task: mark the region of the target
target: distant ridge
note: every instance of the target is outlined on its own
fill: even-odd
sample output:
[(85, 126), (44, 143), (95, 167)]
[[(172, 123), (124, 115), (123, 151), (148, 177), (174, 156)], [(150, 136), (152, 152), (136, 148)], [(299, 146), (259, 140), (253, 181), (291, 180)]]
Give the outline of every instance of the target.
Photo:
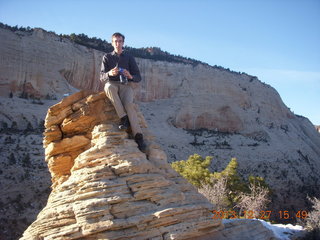
[[(216, 65), (212, 66), (207, 63), (194, 59), (172, 54), (166, 51), (161, 50), (161, 48), (157, 47), (153, 47), (135, 48), (127, 46), (124, 49), (134, 56), (145, 59), (151, 59), (157, 61), (163, 61), (179, 63), (190, 64), (194, 66), (200, 64), (205, 65), (210, 67), (228, 71), (234, 73), (241, 74), (245, 74), (247, 73), (233, 71), (228, 68), (221, 67)], [(98, 38), (94, 37), (90, 37), (85, 34), (77, 34), (73, 33), (69, 34), (57, 34), (53, 31), (48, 31), (41, 28), (44, 32), (52, 33), (62, 38), (66, 38), (78, 44), (101, 51), (106, 52), (111, 52), (113, 49), (112, 45), (108, 41)], [(15, 27), (0, 22), (0, 28), (7, 29), (16, 32), (18, 31), (32, 33), (36, 29), (40, 28), (22, 27), (18, 27), (18, 25), (14, 26)]]

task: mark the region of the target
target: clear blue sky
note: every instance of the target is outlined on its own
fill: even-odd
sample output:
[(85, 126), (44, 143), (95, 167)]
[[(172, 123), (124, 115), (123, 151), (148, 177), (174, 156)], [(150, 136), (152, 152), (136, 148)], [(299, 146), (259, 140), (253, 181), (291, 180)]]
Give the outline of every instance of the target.
[(211, 65), (216, 65), (257, 76), (261, 81), (271, 85), (279, 92), (284, 102), (295, 114), (302, 115), (310, 119), (312, 123), (320, 125), (320, 0), (146, 0), (124, 0), (120, 1), (96, 0), (57, 0), (53, 1), (37, 0), (0, 0), (0, 22), (13, 26), (38, 27), (61, 34), (83, 33), (91, 37), (96, 37), (110, 41), (110, 35), (117, 31), (122, 32), (126, 37), (126, 44), (134, 48), (155, 46), (174, 54), (192, 58), (205, 62)]

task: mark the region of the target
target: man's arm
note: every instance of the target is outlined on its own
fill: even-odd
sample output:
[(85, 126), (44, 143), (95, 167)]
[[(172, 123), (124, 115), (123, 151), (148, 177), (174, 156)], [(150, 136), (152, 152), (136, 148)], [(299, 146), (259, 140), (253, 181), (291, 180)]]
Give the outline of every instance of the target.
[(105, 83), (105, 82), (110, 80), (109, 77), (108, 73), (110, 69), (109, 69), (107, 56), (105, 55), (104, 54), (102, 61), (100, 75), (100, 81), (104, 83)]
[(139, 82), (141, 81), (141, 77), (139, 69), (135, 60), (133, 56), (130, 56), (129, 61), (129, 71), (133, 78), (131, 79), (130, 80), (134, 82)]

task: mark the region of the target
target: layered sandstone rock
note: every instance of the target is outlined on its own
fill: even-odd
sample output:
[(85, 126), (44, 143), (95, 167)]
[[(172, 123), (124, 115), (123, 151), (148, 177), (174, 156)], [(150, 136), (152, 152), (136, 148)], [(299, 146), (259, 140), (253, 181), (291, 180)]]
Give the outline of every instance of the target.
[(81, 91), (67, 98), (50, 108), (47, 115), (45, 124), (46, 128), (44, 142), (46, 158), (52, 177), (52, 191), (49, 197), (47, 205), (39, 214), (36, 221), (26, 230), (21, 239), (160, 239), (196, 239), (200, 236), (209, 235), (222, 228), (221, 221), (211, 219), (210, 209), (214, 207), (188, 183), (173, 170), (167, 162), (166, 155), (153, 141), (152, 135), (148, 132), (143, 116), (139, 114), (140, 121), (148, 144), (147, 155), (139, 151), (134, 140), (129, 137), (129, 133), (118, 130), (117, 125), (118, 120), (111, 104), (106, 98), (104, 93), (89, 95), (89, 91)]

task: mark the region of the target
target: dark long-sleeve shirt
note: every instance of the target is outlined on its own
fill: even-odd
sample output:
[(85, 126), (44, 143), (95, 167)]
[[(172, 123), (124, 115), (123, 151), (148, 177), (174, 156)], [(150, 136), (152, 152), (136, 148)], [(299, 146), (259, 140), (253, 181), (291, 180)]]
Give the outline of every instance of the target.
[(100, 77), (100, 81), (104, 82), (109, 81), (120, 81), (120, 75), (114, 76), (110, 76), (108, 75), (108, 71), (109, 71), (117, 66), (117, 67), (122, 68), (128, 70), (133, 77), (134, 78), (128, 81), (139, 82), (141, 81), (141, 77), (139, 69), (133, 56), (125, 52), (121, 52), (120, 57), (114, 50), (113, 52), (105, 54), (103, 57), (101, 66)]

